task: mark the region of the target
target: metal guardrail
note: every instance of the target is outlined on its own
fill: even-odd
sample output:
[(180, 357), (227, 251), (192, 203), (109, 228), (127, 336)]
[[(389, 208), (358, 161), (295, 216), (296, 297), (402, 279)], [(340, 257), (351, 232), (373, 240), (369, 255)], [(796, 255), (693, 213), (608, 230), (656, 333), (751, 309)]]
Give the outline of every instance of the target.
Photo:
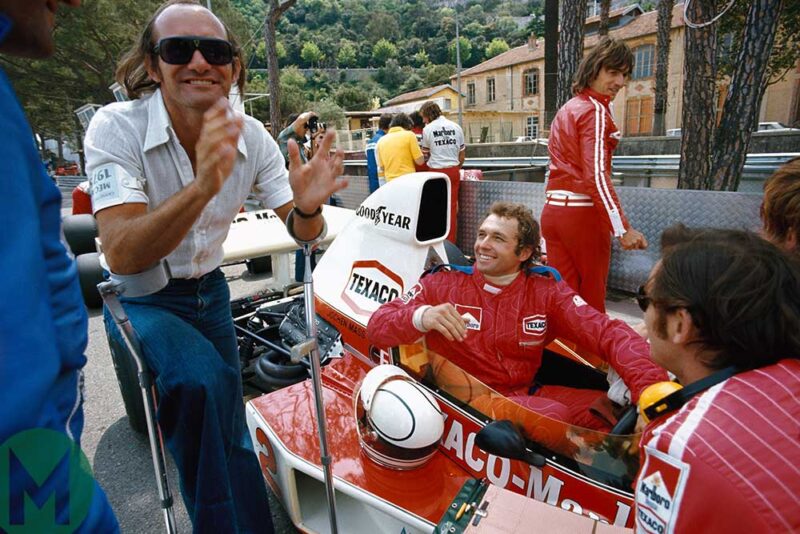
[[(624, 179), (627, 175), (638, 178), (677, 178), (680, 156), (676, 155), (613, 156), (612, 167), (615, 177)], [(747, 181), (764, 180), (774, 172), (777, 168), (790, 159), (800, 156), (800, 153), (766, 153), (764, 154), (748, 154), (743, 171), (742, 180)], [(526, 167), (546, 166), (550, 158), (546, 156), (529, 157), (466, 158), (464, 167), (483, 169), (520, 169)], [(366, 160), (346, 160), (344, 166), (359, 167), (366, 166)]]

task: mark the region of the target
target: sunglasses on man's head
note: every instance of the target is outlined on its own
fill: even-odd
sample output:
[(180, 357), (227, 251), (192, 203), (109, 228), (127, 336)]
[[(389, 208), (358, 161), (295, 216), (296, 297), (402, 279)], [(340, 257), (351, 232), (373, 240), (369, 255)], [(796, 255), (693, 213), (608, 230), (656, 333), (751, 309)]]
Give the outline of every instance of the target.
[(176, 65), (188, 64), (191, 60), (195, 50), (199, 50), (207, 62), (212, 65), (224, 65), (232, 63), (234, 55), (232, 46), (228, 41), (212, 38), (192, 36), (162, 38), (153, 48), (153, 53), (158, 55), (165, 63)]
[(644, 285), (639, 286), (639, 287), (635, 298), (642, 312), (646, 312), (648, 308), (652, 301), (651, 296), (647, 295), (646, 290)]

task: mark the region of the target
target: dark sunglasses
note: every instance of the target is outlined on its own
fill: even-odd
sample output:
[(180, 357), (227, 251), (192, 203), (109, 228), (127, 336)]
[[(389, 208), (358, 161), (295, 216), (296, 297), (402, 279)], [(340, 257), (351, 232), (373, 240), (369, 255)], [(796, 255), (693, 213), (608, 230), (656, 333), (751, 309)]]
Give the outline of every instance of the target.
[(181, 36), (161, 39), (152, 49), (153, 53), (158, 55), (166, 63), (174, 65), (184, 65), (190, 62), (195, 50), (199, 50), (207, 62), (212, 65), (224, 65), (232, 63), (234, 56), (232, 45), (226, 40), (194, 36)]
[(646, 312), (652, 301), (651, 297), (646, 294), (645, 285), (641, 285), (638, 289), (635, 297), (638, 304), (642, 312)]

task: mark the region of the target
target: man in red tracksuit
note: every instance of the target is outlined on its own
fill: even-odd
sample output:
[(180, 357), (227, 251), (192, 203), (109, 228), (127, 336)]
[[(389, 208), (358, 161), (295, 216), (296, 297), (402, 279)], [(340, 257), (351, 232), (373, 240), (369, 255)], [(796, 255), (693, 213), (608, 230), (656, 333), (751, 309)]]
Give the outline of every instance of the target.
[(690, 231), (683, 241), (664, 248), (665, 253), (638, 297), (644, 309), (652, 360), (674, 373), (684, 388), (655, 403), (653, 407), (663, 414), (647, 426), (640, 442), (641, 467), (635, 483), (637, 533), (721, 532), (732, 533), (800, 532), (800, 400), (800, 275), (789, 254), (748, 231)]
[(588, 410), (605, 396), (605, 392), (548, 385), (534, 387), (534, 378), (540, 366), (543, 348), (556, 337), (562, 336), (578, 342), (605, 358), (619, 374), (630, 389), (632, 402), (636, 402), (640, 391), (649, 384), (666, 379), (666, 374), (649, 360), (647, 343), (623, 322), (612, 320), (594, 309), (564, 283), (526, 271), (531, 261), (539, 257), (539, 227), (529, 210), (524, 205), (498, 202), (493, 205), (480, 227), (474, 247), (476, 262), (473, 272), (443, 271), (424, 277), (404, 296), (383, 305), (372, 316), (368, 325), (368, 337), (376, 346), (387, 347), (414, 342), (426, 333), (428, 346), (497, 391), (534, 410), (571, 423), (600, 430), (609, 430), (611, 422)]
[(548, 263), (559, 271), (564, 280), (592, 306), (601, 311), (605, 311), (606, 280), (608, 275), (611, 250), (610, 234), (618, 238), (623, 249), (645, 249), (648, 243), (641, 233), (630, 227), (611, 182), (612, 155), (621, 136), (609, 109), (610, 103), (622, 87), (633, 66), (633, 54), (624, 42), (606, 38), (588, 53), (580, 65), (573, 86), (574, 97), (560, 109), (552, 123), (548, 146), (550, 157), (550, 172), (546, 188), (546, 200), (542, 215), (542, 231), (546, 242)]

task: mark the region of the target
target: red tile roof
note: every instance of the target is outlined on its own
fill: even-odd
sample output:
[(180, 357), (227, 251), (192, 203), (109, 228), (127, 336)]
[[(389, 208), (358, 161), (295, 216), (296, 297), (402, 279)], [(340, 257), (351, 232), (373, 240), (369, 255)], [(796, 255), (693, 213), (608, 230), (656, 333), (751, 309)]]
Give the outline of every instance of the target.
[(443, 89), (448, 88), (452, 89), (453, 91), (457, 93), (456, 89), (449, 84), (442, 84), (435, 86), (421, 89), (401, 94), (383, 103), (383, 106), (390, 106), (398, 104), (427, 98)]
[[(544, 57), (544, 40), (539, 38), (537, 47), (531, 51), (527, 44), (513, 48), (486, 61), (468, 69), (462, 71), (461, 76), (471, 75), (519, 64), (535, 61)], [(657, 27), (657, 11), (651, 11), (636, 17), (623, 27), (612, 29), (609, 33), (610, 37), (626, 40), (637, 37), (656, 33)], [(683, 26), (683, 2), (673, 6), (671, 28)], [(597, 44), (599, 38), (596, 33), (585, 38), (584, 45), (585, 50), (591, 48)], [(449, 79), (456, 79), (455, 75)]]

